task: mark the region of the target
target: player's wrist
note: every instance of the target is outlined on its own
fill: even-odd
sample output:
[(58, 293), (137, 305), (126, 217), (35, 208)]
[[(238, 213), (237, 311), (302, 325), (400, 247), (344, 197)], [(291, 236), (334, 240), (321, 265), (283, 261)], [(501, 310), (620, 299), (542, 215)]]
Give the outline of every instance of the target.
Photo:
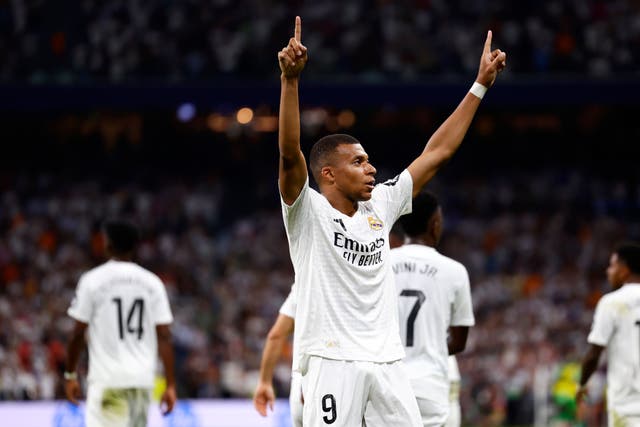
[(281, 73), (281, 82), (286, 83), (293, 83), (297, 84), (299, 81), (299, 75), (291, 76), (286, 75), (285, 73)]
[(63, 374), (63, 378), (67, 381), (77, 381), (78, 377), (77, 376), (77, 372), (75, 371), (65, 371)]
[(477, 80), (476, 80), (471, 87), (469, 91), (469, 92), (480, 99), (482, 99), (486, 93), (488, 89), (488, 87), (482, 83)]

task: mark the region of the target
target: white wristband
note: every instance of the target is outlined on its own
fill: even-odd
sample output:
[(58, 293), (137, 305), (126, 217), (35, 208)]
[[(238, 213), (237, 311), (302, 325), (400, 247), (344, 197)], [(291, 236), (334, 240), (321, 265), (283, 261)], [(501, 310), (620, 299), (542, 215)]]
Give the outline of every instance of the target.
[(487, 87), (475, 81), (469, 91), (471, 93), (480, 99), (482, 99), (488, 89)]

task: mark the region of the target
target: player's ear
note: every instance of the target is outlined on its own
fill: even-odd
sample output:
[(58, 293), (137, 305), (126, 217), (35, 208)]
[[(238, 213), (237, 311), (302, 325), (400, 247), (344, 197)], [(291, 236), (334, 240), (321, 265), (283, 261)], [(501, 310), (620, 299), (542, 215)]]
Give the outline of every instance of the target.
[(437, 228), (439, 224), (439, 218), (436, 216), (438, 215), (432, 215), (429, 219), (427, 223), (427, 228), (432, 232), (434, 232)]
[(332, 183), (335, 181), (335, 177), (331, 166), (325, 166), (321, 169), (320, 174), (320, 176), (323, 181), (327, 183)]

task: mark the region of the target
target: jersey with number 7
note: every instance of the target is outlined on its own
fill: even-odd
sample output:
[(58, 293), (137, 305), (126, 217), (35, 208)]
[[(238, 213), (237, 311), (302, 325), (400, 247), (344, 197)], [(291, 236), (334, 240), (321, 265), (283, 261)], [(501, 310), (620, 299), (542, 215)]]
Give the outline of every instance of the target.
[(405, 347), (406, 356), (404, 362), (416, 397), (433, 400), (448, 406), (448, 363), (447, 330), (450, 326), (473, 326), (475, 322), (472, 309), (469, 280), (466, 268), (458, 262), (441, 254), (434, 248), (417, 244), (407, 244), (391, 251), (391, 267), (394, 273), (397, 289), (401, 338)]

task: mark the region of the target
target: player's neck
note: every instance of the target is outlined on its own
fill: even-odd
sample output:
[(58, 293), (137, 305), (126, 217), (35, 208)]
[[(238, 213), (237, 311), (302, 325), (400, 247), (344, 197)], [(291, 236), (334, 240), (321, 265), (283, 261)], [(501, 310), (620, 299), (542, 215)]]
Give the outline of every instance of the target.
[(422, 236), (420, 237), (409, 237), (406, 243), (407, 244), (417, 244), (430, 247), (435, 249), (436, 244), (435, 239), (432, 238), (427, 236)]
[(347, 198), (342, 194), (338, 192), (330, 191), (323, 191), (322, 194), (326, 198), (333, 208), (348, 216), (352, 216), (356, 213), (358, 209), (358, 205), (357, 201), (354, 201)]
[(625, 281), (623, 285), (634, 283), (635, 284), (640, 284), (640, 275), (630, 275)]

